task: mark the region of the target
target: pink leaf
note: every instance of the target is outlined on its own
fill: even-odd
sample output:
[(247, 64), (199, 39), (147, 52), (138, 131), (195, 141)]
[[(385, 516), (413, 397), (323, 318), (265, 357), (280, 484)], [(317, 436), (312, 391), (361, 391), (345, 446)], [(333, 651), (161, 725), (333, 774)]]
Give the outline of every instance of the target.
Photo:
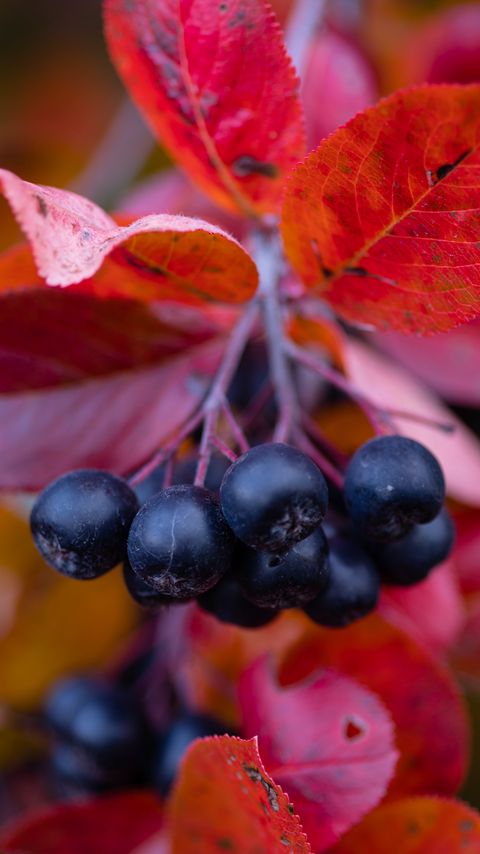
[(258, 734), (261, 754), (268, 772), (289, 793), (315, 851), (324, 851), (382, 798), (394, 771), (397, 755), (393, 742), (393, 729), (390, 717), (380, 700), (352, 679), (329, 671), (315, 674), (309, 681), (287, 688), (280, 687), (276, 682), (266, 659), (261, 659), (243, 674), (240, 684), (240, 701), (245, 732), (250, 736)]
[(358, 112), (374, 102), (378, 98), (373, 73), (362, 54), (354, 45), (332, 32), (324, 31), (318, 35), (312, 44), (302, 88), (302, 96), (306, 117), (308, 146), (313, 149), (329, 134)]
[(125, 227), (118, 226), (107, 214), (87, 199), (67, 191), (32, 184), (5, 170), (0, 170), (0, 185), (19, 223), (30, 242), (39, 273), (49, 285), (67, 286), (94, 277), (108, 257), (116, 265), (117, 294), (122, 296), (122, 278), (130, 279), (133, 271), (138, 291), (135, 295), (149, 299), (190, 297), (196, 300), (215, 299), (227, 302), (242, 302), (252, 295), (259, 280), (254, 262), (236, 240), (214, 225), (186, 217), (159, 214), (147, 216)]
[(397, 365), (357, 340), (349, 338), (345, 340), (344, 355), (347, 374), (358, 389), (382, 410), (389, 408), (454, 426), (454, 432), (446, 432), (434, 426), (428, 426), (406, 417), (394, 417), (393, 420), (400, 432), (423, 443), (438, 457), (445, 473), (448, 494), (457, 500), (475, 506), (480, 506), (480, 442), (430, 391)]
[(223, 347), (218, 340), (197, 348), (160, 366), (122, 373), (58, 388), (0, 396), (0, 488), (5, 490), (38, 489), (67, 469), (88, 466), (105, 468), (123, 474), (147, 459), (193, 410), (205, 393), (206, 383), (217, 367)]
[(446, 654), (455, 642), (462, 628), (465, 618), (465, 609), (459, 590), (453, 562), (446, 562), (435, 569), (424, 581), (409, 588), (383, 586), (378, 610), (388, 621), (398, 626), (436, 654)]

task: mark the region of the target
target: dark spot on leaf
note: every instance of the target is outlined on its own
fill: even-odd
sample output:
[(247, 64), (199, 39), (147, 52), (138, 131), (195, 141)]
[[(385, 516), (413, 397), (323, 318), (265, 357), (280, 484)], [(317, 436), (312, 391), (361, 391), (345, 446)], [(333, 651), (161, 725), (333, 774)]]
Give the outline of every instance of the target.
[(365, 268), (357, 266), (358, 267), (346, 267), (345, 269), (345, 273), (352, 275), (354, 275), (364, 277), (369, 275), (368, 271)]
[(247, 763), (243, 763), (243, 768), (249, 778), (254, 782), (259, 782), (265, 790), (271, 808), (274, 812), (278, 812), (280, 808), (279, 806), (277, 794), (274, 788), (269, 781), (265, 779), (259, 770), (256, 766), (248, 765)]
[(411, 820), (407, 823), (406, 827), (406, 831), (408, 835), (412, 836), (416, 836), (419, 832), (420, 828), (417, 822), (413, 820)]
[(289, 803), (288, 806), (288, 812), (292, 815), (296, 814), (295, 813), (294, 810), (294, 807), (292, 803)]
[(281, 844), (287, 846), (291, 845), (291, 841), (290, 840), (287, 836), (283, 835), (280, 838), (280, 840)]
[(42, 217), (46, 218), (48, 214), (48, 208), (46, 203), (42, 196), (38, 195), (36, 196), (37, 208), (37, 209), (39, 213)]
[(226, 12), (228, 8), (228, 7), (227, 3), (220, 3), (219, 6), (219, 11), (222, 13)]
[(348, 717), (344, 720), (343, 731), (344, 737), (349, 741), (354, 741), (360, 739), (365, 733), (365, 726), (363, 722), (357, 719)]
[(474, 828), (474, 822), (470, 819), (465, 819), (460, 822), (459, 828), (462, 833), (467, 833), (473, 830)]
[(217, 847), (222, 851), (234, 851), (235, 847), (233, 843), (230, 839), (224, 837), (217, 840)]
[(232, 165), (232, 171), (236, 176), (241, 178), (250, 176), (256, 174), (269, 178), (276, 178), (278, 174), (278, 169), (276, 165), (272, 163), (264, 162), (260, 161), (249, 155), (244, 155), (237, 158)]
[(435, 174), (436, 183), (442, 180), (457, 166), (471, 153), (471, 150), (467, 150), (461, 154), (454, 162), (441, 165), (436, 171)]

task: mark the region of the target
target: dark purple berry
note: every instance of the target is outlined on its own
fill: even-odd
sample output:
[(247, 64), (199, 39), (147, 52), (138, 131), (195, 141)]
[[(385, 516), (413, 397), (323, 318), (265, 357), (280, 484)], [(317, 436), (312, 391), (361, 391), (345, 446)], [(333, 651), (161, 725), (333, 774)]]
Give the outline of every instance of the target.
[(403, 537), (413, 525), (429, 522), (440, 512), (445, 496), (444, 478), (439, 463), (427, 448), (412, 439), (400, 436), (383, 436), (369, 441), (354, 454), (347, 469), (345, 481), (345, 500), (350, 517), (365, 539), (387, 542)]
[(300, 607), (313, 599), (324, 590), (328, 582), (329, 573), (328, 564), (328, 542), (320, 526), (314, 533), (295, 545), (284, 554), (274, 554), (256, 551), (247, 547), (240, 549), (234, 565), (241, 588), (246, 598), (257, 606), (282, 609)]
[(161, 593), (141, 578), (138, 574), (134, 572), (128, 560), (125, 560), (123, 567), (123, 574), (126, 587), (132, 598), (140, 605), (145, 608), (153, 609), (165, 606), (182, 604), (190, 600), (170, 596)]
[(205, 714), (183, 713), (171, 726), (159, 741), (153, 757), (152, 777), (155, 788), (164, 796), (168, 793), (175, 779), (182, 757), (189, 746), (195, 739), (215, 735), (220, 735), (226, 732), (224, 725), (216, 719)]
[(320, 470), (309, 456), (283, 443), (262, 444), (252, 448), (231, 465), (223, 480), (220, 493), (222, 508), (225, 518), (237, 537), (252, 548), (272, 552), (284, 551), (310, 534), (317, 528), (326, 513), (328, 498), (326, 482)]
[(416, 525), (402, 538), (390, 543), (376, 544), (373, 550), (373, 555), (382, 576), (382, 580), (387, 584), (402, 586), (407, 586), (415, 584), (426, 578), (431, 570), (447, 558), (453, 546), (455, 535), (454, 524), (447, 510), (443, 509), (437, 517), (430, 522), (420, 525)]
[(304, 608), (309, 617), (320, 625), (333, 628), (345, 626), (367, 615), (376, 607), (380, 590), (380, 578), (375, 565), (369, 555), (356, 540), (344, 537), (339, 537), (330, 542), (329, 568), (330, 572), (328, 583), (324, 591)]
[(230, 573), (226, 573), (215, 586), (205, 593), (198, 597), (198, 603), (200, 607), (221, 621), (241, 627), (253, 629), (268, 625), (277, 615), (277, 611), (269, 608), (259, 607), (246, 599), (235, 576)]
[(139, 511), (132, 524), (128, 540), (128, 556), (132, 568), (142, 580), (154, 587), (161, 593), (183, 599), (201, 594), (213, 586), (230, 567), (233, 548), (233, 537), (223, 517), (215, 496), (204, 488), (184, 485), (169, 487), (147, 501)]
[(78, 579), (91, 579), (102, 575), (120, 563), (125, 556), (128, 530), (138, 508), (136, 496), (124, 480), (105, 471), (85, 469), (70, 472), (62, 476), (46, 487), (36, 500), (31, 513), (31, 529), (35, 544), (46, 561), (54, 568), (65, 575)]

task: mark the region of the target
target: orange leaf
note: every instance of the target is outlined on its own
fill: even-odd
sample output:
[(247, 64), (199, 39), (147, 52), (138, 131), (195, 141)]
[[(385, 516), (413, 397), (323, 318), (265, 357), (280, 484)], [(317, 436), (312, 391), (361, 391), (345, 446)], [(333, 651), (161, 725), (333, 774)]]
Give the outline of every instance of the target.
[(180, 164), (201, 187), (221, 204), (250, 214), (277, 210), (286, 174), (304, 153), (304, 138), (297, 78), (286, 52), (279, 25), (269, 5), (263, 0), (231, 0), (223, 3), (210, 0), (134, 0), (105, 0), (106, 37), (113, 61), (132, 96), (154, 130)]
[(119, 226), (100, 208), (88, 200), (71, 192), (32, 184), (5, 170), (0, 170), (0, 185), (18, 221), (31, 244), (39, 274), (51, 285), (67, 286), (89, 279), (99, 272), (107, 260), (107, 286), (102, 289), (105, 296), (135, 296), (139, 299), (173, 299), (200, 302), (207, 299), (239, 304), (252, 296), (257, 285), (258, 275), (254, 262), (238, 242), (221, 229), (203, 221), (177, 215), (149, 215), (123, 227)]
[(371, 813), (356, 827), (348, 833), (332, 851), (333, 854), (384, 854), (388, 851), (397, 851), (403, 854), (477, 854), (480, 850), (480, 815), (473, 809), (458, 801), (427, 797), (418, 797), (399, 801), (381, 806)]
[(198, 739), (189, 749), (182, 762), (180, 774), (172, 794), (170, 807), (172, 854), (216, 854), (221, 851), (241, 852), (247, 854), (282, 851), (298, 854), (309, 854), (311, 850), (298, 819), (294, 814), (287, 797), (264, 769), (257, 747), (257, 739), (246, 741), (229, 736)]
[(480, 86), (436, 85), (398, 92), (357, 116), (330, 136), (295, 169), (287, 186), (283, 210), (282, 230), (287, 256), (309, 289), (317, 289), (345, 319), (370, 326), (424, 334), (447, 330), (480, 313), (480, 229), (478, 224), (480, 201)]

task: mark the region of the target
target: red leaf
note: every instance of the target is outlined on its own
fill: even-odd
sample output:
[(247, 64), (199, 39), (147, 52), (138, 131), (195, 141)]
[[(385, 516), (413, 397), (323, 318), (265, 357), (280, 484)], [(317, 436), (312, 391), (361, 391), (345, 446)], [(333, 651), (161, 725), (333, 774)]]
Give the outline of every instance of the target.
[(286, 53), (280, 28), (269, 5), (262, 0), (153, 0), (105, 0), (106, 35), (112, 59), (130, 93), (152, 127), (179, 163), (202, 188), (224, 206), (250, 213), (277, 210), (286, 174), (304, 152), (302, 120), (296, 75)]
[(220, 851), (231, 851), (252, 854), (281, 851), (308, 854), (311, 850), (297, 817), (293, 814), (287, 797), (264, 769), (258, 750), (256, 739), (246, 741), (228, 736), (198, 739), (189, 749), (182, 762), (181, 770), (171, 798), (170, 811), (172, 842), (172, 854), (215, 854)]
[[(358, 390), (381, 409), (407, 413), (413, 417), (392, 417), (393, 423), (398, 431), (425, 444), (438, 458), (444, 471), (449, 495), (459, 501), (476, 506), (480, 506), (480, 442), (449, 409), (424, 386), (400, 367), (360, 342), (349, 337), (344, 340), (344, 357), (346, 372)], [(415, 416), (454, 427), (453, 432), (446, 432), (434, 424), (428, 425), (415, 420)]]
[(2, 851), (29, 854), (104, 854), (131, 854), (132, 850), (161, 829), (163, 822), (163, 811), (159, 798), (147, 792), (130, 792), (100, 798), (82, 803), (56, 806), (30, 816), (23, 817), (0, 834), (0, 847)]
[(462, 591), (467, 594), (480, 592), (480, 514), (477, 509), (456, 513), (455, 518), (457, 537), (453, 557)]
[(291, 648), (280, 671), (281, 684), (295, 683), (317, 670), (321, 666), (333, 668), (356, 679), (380, 697), (392, 716), (395, 727), (395, 738), (400, 757), (389, 791), (391, 797), (407, 793), (437, 792), (441, 794), (452, 794), (457, 790), (462, 780), (468, 759), (468, 726), (462, 700), (449, 672), (403, 631), (375, 615), (339, 631), (312, 627), (311, 633)]
[(252, 296), (257, 284), (258, 276), (254, 262), (237, 241), (217, 227), (202, 221), (179, 216), (150, 215), (124, 227), (118, 226), (106, 213), (87, 199), (67, 191), (35, 185), (22, 180), (10, 172), (0, 169), (0, 185), (31, 245), (39, 273), (49, 285), (71, 285), (97, 275), (97, 280), (92, 282), (91, 290), (103, 289), (103, 295), (135, 296), (140, 299), (174, 299), (200, 302), (213, 299), (226, 302), (242, 302)]
[(277, 684), (266, 659), (260, 659), (246, 672), (240, 683), (240, 701), (245, 732), (249, 735), (258, 735), (262, 757), (270, 773), (288, 792), (298, 812), (315, 851), (324, 851), (383, 797), (394, 770), (398, 754), (393, 747), (393, 729), (389, 715), (379, 700), (353, 680), (335, 673), (325, 672), (316, 675), (308, 682), (285, 689)]
[(463, 684), (469, 686), (477, 695), (480, 683), (480, 595), (476, 594), (469, 597), (467, 603), (467, 616), (461, 633), (455, 646), (451, 651), (450, 661), (456, 672), (461, 678)]
[(380, 613), (390, 622), (397, 625), (435, 654), (446, 654), (456, 641), (463, 626), (465, 618), (465, 609), (459, 590), (455, 570), (452, 562), (446, 562), (434, 570), (423, 582), (407, 588), (383, 586), (379, 605)]
[(374, 102), (377, 95), (373, 72), (360, 52), (354, 45), (332, 32), (324, 31), (317, 36), (311, 47), (302, 88), (302, 99), (304, 104), (306, 119), (308, 147), (313, 149), (324, 138), (358, 112)]
[(480, 384), (477, 379), (480, 369), (480, 320), (475, 320), (462, 327), (432, 338), (414, 338), (395, 333), (381, 334), (376, 336), (375, 341), (378, 346), (410, 370), (444, 398), (453, 403), (475, 406), (480, 406)]
[(400, 800), (390, 804), (383, 805), (371, 813), (356, 827), (332, 850), (332, 854), (384, 854), (388, 851), (397, 851), (403, 854), (477, 854), (480, 849), (480, 815), (473, 809), (460, 802), (445, 799), (426, 797), (420, 797)]
[(480, 201), (479, 165), (480, 111), (480, 86), (425, 86), (397, 93), (357, 116), (327, 139), (295, 169), (289, 181), (284, 203), (282, 231), (287, 255), (309, 289), (317, 289), (344, 318), (374, 327), (426, 334), (446, 330), (476, 316), (480, 310), (478, 223)]
[(223, 348), (221, 342), (214, 341), (158, 366), (132, 371), (126, 371), (57, 388), (0, 396), (0, 451), (3, 461), (0, 470), (0, 488), (7, 490), (38, 489), (69, 468), (86, 467), (99, 467), (124, 474), (148, 458), (162, 443), (192, 412), (204, 395), (206, 382), (215, 371)]

